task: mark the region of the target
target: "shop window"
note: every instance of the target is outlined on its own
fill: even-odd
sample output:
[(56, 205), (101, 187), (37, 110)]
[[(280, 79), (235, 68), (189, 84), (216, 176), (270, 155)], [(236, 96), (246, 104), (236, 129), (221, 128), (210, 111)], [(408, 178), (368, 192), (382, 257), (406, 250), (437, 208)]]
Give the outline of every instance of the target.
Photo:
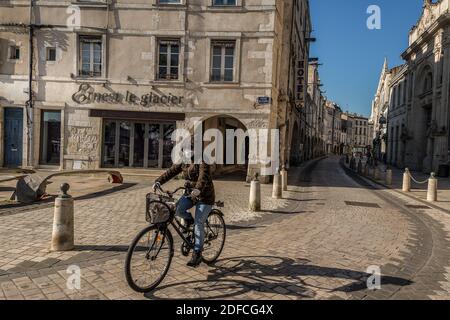
[(103, 152), (103, 165), (106, 167), (115, 167), (116, 143), (116, 121), (106, 121), (104, 128)]
[(119, 142), (118, 149), (119, 153), (118, 160), (118, 167), (129, 167), (130, 165), (130, 143), (131, 133), (130, 135), (131, 126), (130, 122), (126, 121), (120, 121), (119, 124)]
[(148, 147), (148, 167), (151, 168), (158, 168), (159, 166), (160, 141), (161, 134), (160, 133), (160, 125), (158, 124), (148, 124), (147, 134), (148, 136), (148, 143), (147, 141)]
[(105, 120), (103, 132), (102, 166), (107, 167), (125, 167), (148, 168), (166, 168), (172, 165), (171, 153), (174, 145), (172, 139), (172, 134), (176, 127), (175, 123), (157, 123), (114, 120)]
[(164, 124), (163, 127), (163, 162), (162, 164), (163, 168), (167, 168), (171, 166), (172, 164), (172, 155), (171, 157), (172, 150), (174, 146), (174, 142), (172, 140), (172, 135), (175, 129), (175, 125), (173, 124)]

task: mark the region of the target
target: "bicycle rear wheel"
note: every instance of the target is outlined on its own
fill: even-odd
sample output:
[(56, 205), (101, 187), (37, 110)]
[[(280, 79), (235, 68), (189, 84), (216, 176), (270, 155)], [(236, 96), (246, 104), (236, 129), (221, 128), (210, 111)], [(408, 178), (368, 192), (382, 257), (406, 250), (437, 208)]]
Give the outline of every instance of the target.
[(209, 215), (207, 220), (205, 224), (205, 240), (203, 250), (203, 261), (207, 264), (211, 264), (215, 262), (219, 257), (223, 249), (225, 243), (226, 235), (226, 227), (223, 215), (220, 211), (215, 209)]
[(134, 239), (127, 252), (125, 263), (125, 273), (126, 279), (130, 287), (137, 292), (143, 293), (152, 291), (159, 285), (166, 275), (169, 270), (174, 251), (173, 246), (173, 238), (168, 228), (159, 229), (155, 224), (142, 230)]

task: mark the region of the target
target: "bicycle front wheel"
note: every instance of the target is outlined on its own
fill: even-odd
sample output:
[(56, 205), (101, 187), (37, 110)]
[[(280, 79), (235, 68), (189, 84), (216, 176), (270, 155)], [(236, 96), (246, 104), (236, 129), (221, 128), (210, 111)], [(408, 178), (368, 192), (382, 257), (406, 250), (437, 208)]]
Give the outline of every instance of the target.
[(174, 251), (173, 246), (173, 238), (170, 232), (167, 228), (161, 229), (153, 225), (142, 230), (134, 239), (128, 250), (125, 262), (125, 273), (126, 279), (130, 287), (137, 292), (145, 293), (153, 290), (161, 283), (169, 270)]
[(223, 215), (219, 210), (213, 210), (210, 214), (205, 224), (205, 239), (203, 251), (203, 261), (208, 264), (214, 263), (219, 257), (223, 249), (225, 243), (226, 235), (226, 227)]

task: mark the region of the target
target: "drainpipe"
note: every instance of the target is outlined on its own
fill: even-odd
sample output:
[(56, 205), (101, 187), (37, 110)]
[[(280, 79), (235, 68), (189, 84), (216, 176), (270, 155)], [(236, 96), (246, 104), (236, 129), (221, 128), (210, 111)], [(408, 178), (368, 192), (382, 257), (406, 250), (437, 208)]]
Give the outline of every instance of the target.
[(34, 30), (33, 14), (34, 10), (34, 0), (30, 0), (30, 9), (29, 32), (29, 66), (28, 89), (28, 100), (26, 103), (27, 125), (27, 166), (32, 168), (34, 163), (33, 140), (33, 103), (33, 92), (32, 88), (33, 76), (33, 60), (34, 48), (33, 44)]

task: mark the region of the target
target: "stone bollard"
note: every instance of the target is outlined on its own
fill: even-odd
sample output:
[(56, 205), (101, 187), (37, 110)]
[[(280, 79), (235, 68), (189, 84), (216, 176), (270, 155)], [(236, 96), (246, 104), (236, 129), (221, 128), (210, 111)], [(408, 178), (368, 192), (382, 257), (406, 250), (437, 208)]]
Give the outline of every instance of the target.
[(66, 193), (70, 188), (69, 184), (65, 183), (60, 186), (61, 193), (55, 200), (55, 204), (53, 226), (52, 238), (51, 245), (51, 251), (68, 251), (74, 249), (74, 203), (73, 198)]
[(281, 174), (282, 186), (282, 191), (288, 191), (288, 173), (284, 165), (282, 168)]
[(393, 174), (392, 169), (388, 168), (386, 171), (386, 184), (389, 186), (393, 185), (392, 184), (392, 176)]
[(402, 188), (403, 192), (410, 192), (411, 190), (411, 180), (408, 167), (407, 169), (406, 167), (404, 174), (403, 175), (403, 184)]
[(427, 201), (432, 202), (436, 202), (437, 200), (437, 195), (438, 179), (436, 179), (435, 173), (431, 173), (431, 175), (429, 179), (428, 184)]
[(368, 176), (369, 174), (369, 167), (367, 163), (364, 167), (363, 174), (364, 176)]
[(361, 158), (358, 162), (357, 170), (358, 174), (361, 174), (362, 172), (362, 163)]
[(379, 168), (378, 166), (375, 166), (373, 170), (373, 179), (375, 180), (379, 180), (380, 173)]
[(260, 182), (258, 179), (258, 173), (257, 175), (256, 173), (254, 178), (251, 182), (250, 190), (249, 203), (249, 210), (253, 212), (256, 212), (261, 210), (261, 187)]
[(277, 169), (277, 173), (274, 175), (273, 180), (273, 187), (272, 198), (277, 199), (283, 198), (282, 197), (282, 192), (281, 177), (278, 170)]

